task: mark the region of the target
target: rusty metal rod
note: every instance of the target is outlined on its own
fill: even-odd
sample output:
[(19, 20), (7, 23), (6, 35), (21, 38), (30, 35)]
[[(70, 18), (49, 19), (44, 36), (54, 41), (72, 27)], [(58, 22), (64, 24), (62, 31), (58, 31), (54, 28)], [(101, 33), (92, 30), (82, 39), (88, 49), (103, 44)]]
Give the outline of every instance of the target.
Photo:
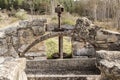
[[(59, 50), (60, 58), (63, 59), (63, 36), (61, 35), (57, 38), (59, 38)], [(61, 31), (61, 26), (60, 28), (61, 24), (61, 21), (60, 20), (61, 14), (58, 14), (58, 27)]]

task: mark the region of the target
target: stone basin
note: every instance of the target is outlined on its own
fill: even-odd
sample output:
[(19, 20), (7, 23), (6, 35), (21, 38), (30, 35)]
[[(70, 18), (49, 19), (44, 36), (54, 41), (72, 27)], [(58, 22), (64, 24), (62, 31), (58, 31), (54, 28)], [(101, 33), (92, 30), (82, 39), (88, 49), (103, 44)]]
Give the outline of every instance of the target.
[(100, 72), (98, 68), (97, 68), (95, 64), (96, 60), (95, 58), (74, 58), (70, 59), (55, 59), (45, 60), (47, 59), (41, 60), (29, 60), (27, 61), (26, 70), (27, 75), (28, 79), (29, 80), (98, 80), (99, 76), (100, 76)]

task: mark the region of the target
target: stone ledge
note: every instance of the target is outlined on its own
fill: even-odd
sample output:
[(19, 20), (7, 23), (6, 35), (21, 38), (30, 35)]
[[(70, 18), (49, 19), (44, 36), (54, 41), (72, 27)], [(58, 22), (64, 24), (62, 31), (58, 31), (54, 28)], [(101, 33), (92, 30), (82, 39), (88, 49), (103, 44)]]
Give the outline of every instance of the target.
[(27, 75), (28, 79), (29, 80), (99, 80), (100, 79), (100, 75), (78, 75), (71, 74), (67, 75)]

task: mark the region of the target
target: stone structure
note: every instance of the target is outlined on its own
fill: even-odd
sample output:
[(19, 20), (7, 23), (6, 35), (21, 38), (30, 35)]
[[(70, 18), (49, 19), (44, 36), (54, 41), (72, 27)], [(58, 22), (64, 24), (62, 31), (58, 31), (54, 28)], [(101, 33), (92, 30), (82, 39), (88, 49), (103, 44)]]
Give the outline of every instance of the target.
[[(75, 27), (71, 26), (66, 27), (63, 26), (61, 30), (60, 31), (56, 28), (52, 28), (45, 27), (45, 24), (46, 20), (42, 20), (38, 19), (30, 21), (25, 21), (21, 22), (16, 26), (12, 26), (2, 29), (0, 29), (0, 56), (9, 57), (14, 57), (14, 58), (31, 56), (34, 57), (44, 56), (45, 52), (45, 48), (44, 43), (41, 44), (39, 43), (47, 39), (62, 35), (63, 36), (67, 36), (72, 37), (73, 51), (80, 52), (76, 54), (78, 54), (81, 56), (95, 56), (96, 55), (97, 59), (97, 65), (101, 71), (102, 78), (108, 80), (119, 80), (120, 70), (119, 71), (120, 65), (119, 57), (120, 58), (119, 52), (99, 51), (98, 50), (97, 55), (94, 49), (99, 50), (103, 49), (108, 50), (115, 50), (120, 51), (120, 33), (101, 29), (101, 28), (93, 24), (92, 23), (91, 21), (86, 18), (79, 18), (76, 22), (76, 23)], [(61, 62), (63, 61), (51, 61), (46, 60), (42, 62), (39, 63), (43, 63), (43, 62), (47, 63), (42, 65), (47, 65), (46, 67), (41, 65), (43, 67), (41, 68), (49, 68), (53, 70), (54, 68), (51, 66), (57, 66), (64, 71), (64, 68), (67, 69), (72, 70), (68, 68), (71, 66), (80, 71), (82, 71), (79, 69), (82, 69), (80, 65), (75, 66), (77, 63), (83, 65), (87, 69), (87, 68), (91, 69), (90, 67), (90, 66), (94, 66), (92, 69), (92, 70), (96, 67), (94, 65), (86, 66), (85, 65), (89, 64), (95, 64), (95, 60), (92, 60), (92, 58), (86, 61), (87, 60), (83, 59), (83, 64), (79, 61), (80, 57), (78, 60), (76, 58), (76, 63), (75, 65), (75, 61), (71, 62), (64, 60), (68, 67), (62, 67), (65, 65), (62, 63)], [(3, 65), (0, 69), (2, 69), (3, 73), (1, 71), (0, 73), (2, 73), (0, 76), (1, 79), (4, 80), (3, 78), (10, 80), (15, 80), (15, 78), (19, 78), (15, 76), (17, 75), (13, 75), (9, 74), (9, 72), (13, 69), (15, 69), (15, 70), (14, 74), (18, 74), (19, 71), (16, 71), (20, 66), (20, 73), (21, 71), (21, 62), (19, 63), (18, 64), (19, 60), (11, 60), (7, 62), (5, 62), (1, 60), (0, 64), (1, 63), (7, 66), (7, 67), (3, 67)], [(79, 43), (81, 42), (85, 44), (88, 43), (90, 43), (90, 45), (88, 45), (81, 51), (79, 51), (79, 47), (81, 47), (77, 44), (75, 44), (75, 42)], [(4, 71), (4, 70), (8, 70), (8, 71), (7, 74), (5, 75), (2, 75), (3, 74), (5, 74)], [(29, 62), (34, 63), (29, 65), (32, 65), (38, 61), (34, 62), (34, 60)], [(82, 80), (91, 80), (86, 78), (85, 78)], [(15, 68), (13, 68), (13, 65), (18, 66)], [(30, 67), (31, 66), (27, 66), (28, 70)], [(11, 70), (6, 69), (8, 68), (9, 66)], [(24, 69), (25, 68), (22, 68), (22, 72)], [(10, 75), (10, 77), (8, 76), (6, 76), (6, 75)], [(61, 66), (58, 64), (62, 64)], [(48, 69), (48, 73), (50, 70)], [(62, 79), (61, 77), (58, 79)], [(68, 77), (65, 78), (69, 79)], [(49, 79), (47, 78), (46, 78), (47, 80)], [(81, 68), (76, 68), (79, 67)], [(59, 73), (59, 68), (58, 71)], [(72, 78), (74, 77), (73, 75)]]
[(120, 52), (118, 51), (108, 51), (100, 50), (102, 51), (97, 51), (97, 65), (101, 71), (101, 77), (102, 75), (101, 80), (120, 80)]
[[(45, 24), (46, 20), (36, 19), (37, 20), (28, 21), (24, 21), (20, 22), (17, 26), (11, 26), (0, 30), (0, 55), (7, 56), (17, 57), (22, 56), (31, 56), (36, 57), (41, 56), (45, 54), (45, 48), (44, 43), (39, 43), (47, 39), (61, 35), (65, 36), (69, 36), (72, 37), (72, 43), (73, 45), (75, 41), (81, 42), (82, 40), (84, 43), (88, 42), (93, 45), (96, 49), (119, 50), (120, 44), (120, 33), (112, 32), (105, 30), (100, 29), (99, 27), (93, 24), (92, 23), (91, 21), (86, 18), (79, 18), (76, 22), (76, 23), (75, 27), (66, 25), (61, 27), (62, 28), (61, 30), (63, 31), (58, 31), (57, 28), (53, 28), (49, 29), (48, 27), (45, 27)], [(73, 47), (73, 52), (74, 52), (76, 48)], [(47, 33), (47, 34), (45, 33), (46, 31)], [(114, 48), (112, 47), (113, 45), (114, 47)], [(102, 39), (101, 37), (102, 35)]]
[(27, 77), (24, 70), (26, 66), (26, 59), (22, 58), (15, 59), (11, 58), (1, 58), (0, 56), (0, 59), (4, 59), (5, 60), (1, 63), (0, 64), (0, 80), (27, 80)]
[(27, 63), (27, 66), (26, 71), (28, 78), (28, 80), (99, 80), (99, 70), (96, 66), (95, 63), (96, 59), (94, 58), (72, 58), (70, 59), (60, 59), (44, 60), (31, 60), (33, 61), (29, 60)]
[[(94, 24), (92, 24), (92, 22), (86, 18), (80, 18), (76, 21), (75, 30), (74, 28), (73, 44), (72, 42), (73, 46), (73, 53), (75, 54), (79, 54), (81, 53), (80, 49), (82, 49), (82, 53), (83, 53), (87, 54), (86, 53), (89, 55), (93, 55), (88, 52), (88, 54), (86, 51), (86, 49), (88, 49), (83, 46), (87, 43), (85, 42), (89, 42), (92, 46), (93, 45), (96, 50), (102, 50), (100, 49), (107, 50), (115, 50), (120, 51), (120, 33), (112, 31), (102, 29)], [(82, 47), (78, 44), (80, 44), (84, 47)], [(78, 52), (80, 53), (77, 53)]]
[[(27, 21), (23, 21), (18, 24), (19, 25), (12, 26), (5, 28), (0, 29), (0, 53), (1, 51), (0, 56), (6, 56), (19, 57), (20, 53), (30, 44), (38, 37), (44, 34), (45, 32), (45, 24), (46, 20), (36, 19), (37, 20)], [(45, 48), (44, 43), (39, 43), (41, 44), (38, 44), (30, 50), (27, 53), (28, 56), (30, 56), (32, 55), (29, 55), (29, 53), (32, 54), (32, 53), (37, 55), (38, 56), (44, 55), (45, 53)], [(39, 47), (40, 46), (42, 47)]]

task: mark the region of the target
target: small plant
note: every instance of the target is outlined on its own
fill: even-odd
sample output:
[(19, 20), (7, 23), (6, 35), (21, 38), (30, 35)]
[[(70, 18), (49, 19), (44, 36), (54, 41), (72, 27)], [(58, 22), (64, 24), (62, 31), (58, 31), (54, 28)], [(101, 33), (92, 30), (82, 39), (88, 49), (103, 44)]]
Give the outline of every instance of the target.
[(27, 12), (25, 10), (21, 9), (19, 11), (15, 13), (15, 17), (21, 20), (27, 19)]

